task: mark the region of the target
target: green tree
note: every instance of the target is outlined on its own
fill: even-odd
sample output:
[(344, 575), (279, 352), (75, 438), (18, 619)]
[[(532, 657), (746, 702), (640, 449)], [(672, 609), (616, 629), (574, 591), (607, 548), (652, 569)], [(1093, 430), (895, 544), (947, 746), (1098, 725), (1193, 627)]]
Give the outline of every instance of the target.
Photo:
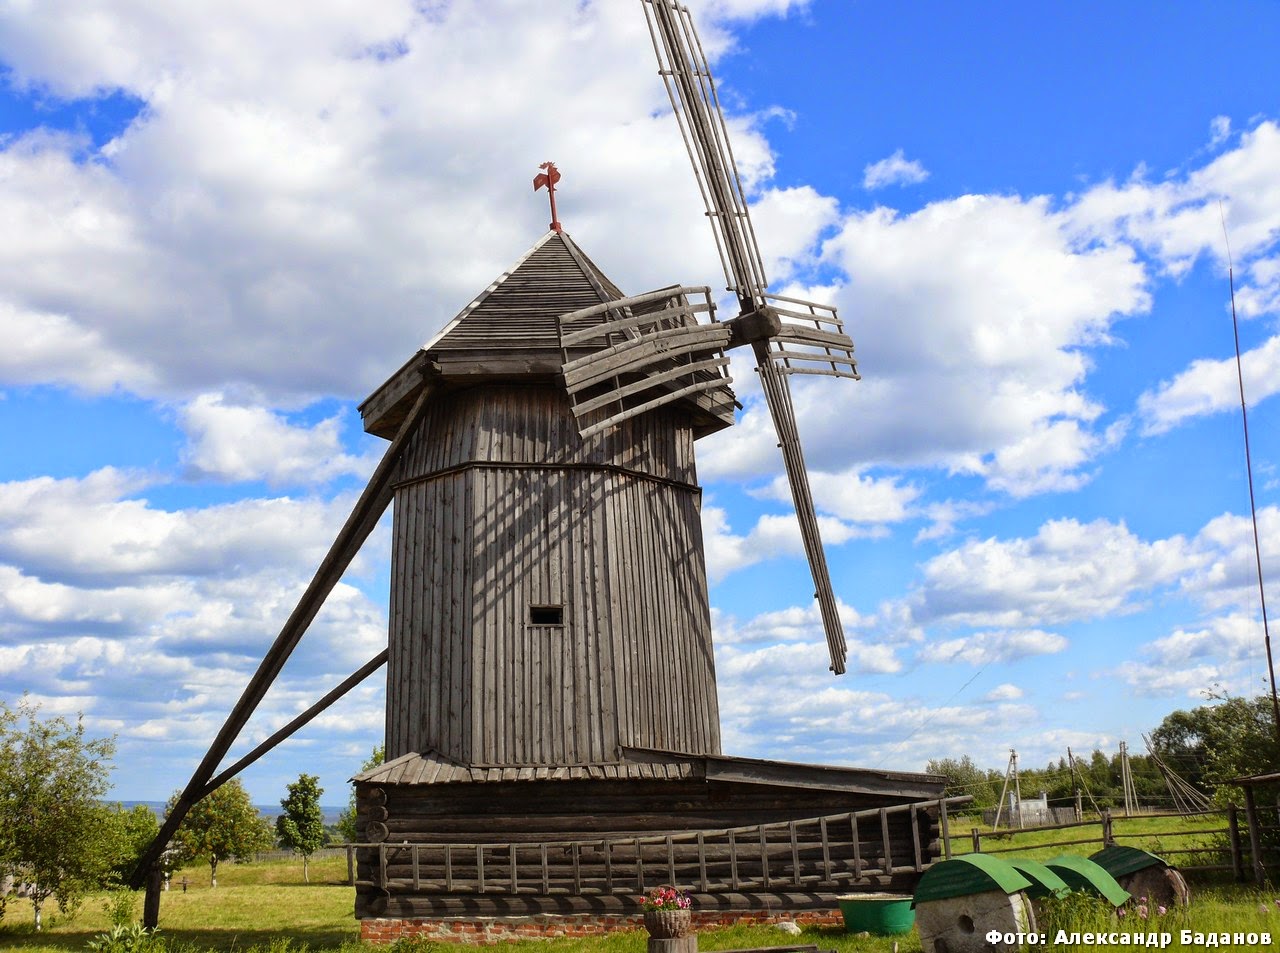
[(276, 832), (281, 845), (303, 855), (304, 882), (309, 883), (309, 856), (328, 841), (319, 800), (324, 790), (318, 786), (318, 777), (302, 773), (296, 782), (287, 785), (287, 797), (280, 802), (285, 813), (276, 818)]
[[(216, 873), (218, 862), (231, 858), (246, 860), (255, 852), (270, 849), (275, 843), (270, 825), (257, 811), (240, 781), (236, 778), (224, 784), (193, 806), (182, 822), (172, 841), (183, 862), (204, 858), (209, 864), (211, 871), (211, 887), (217, 887)], [(166, 813), (172, 810), (179, 796), (176, 792), (168, 803)]]
[(24, 698), (13, 710), (0, 701), (0, 876), (8, 872), (30, 885), (36, 930), (42, 929), (43, 908), (51, 897), (64, 912), (75, 910), (86, 891), (100, 885), (108, 875), (113, 852), (108, 811), (99, 802), (109, 788), (108, 778), (115, 740), (87, 738), (82, 718), (73, 724), (64, 718), (41, 719), (38, 706)]
[(965, 755), (961, 759), (947, 758), (931, 760), (926, 767), (926, 773), (946, 776), (947, 784), (943, 794), (947, 797), (969, 795), (974, 799), (966, 810), (980, 810), (995, 806), (999, 792), (999, 773), (977, 767), (969, 756)]
[[(336, 826), (339, 835), (344, 842), (353, 843), (357, 841), (358, 833), (356, 824), (357, 816), (357, 805), (354, 787), (350, 796), (348, 807), (340, 815)], [(382, 764), (385, 758), (385, 745), (378, 745), (373, 748), (370, 757), (362, 765), (361, 771), (368, 771)]]
[(1178, 710), (1168, 715), (1152, 733), (1152, 739), (1162, 758), (1187, 781), (1203, 789), (1222, 786), (1217, 795), (1221, 800), (1240, 796), (1239, 789), (1225, 785), (1231, 779), (1275, 770), (1278, 763), (1272, 709), (1269, 696), (1261, 695), (1251, 700), (1235, 697), (1215, 697), (1212, 703), (1187, 711)]
[(144, 805), (138, 805), (126, 810), (122, 805), (117, 803), (107, 810), (108, 832), (110, 839), (111, 879), (118, 883), (125, 883), (136, 867), (143, 853), (159, 833), (159, 821), (152, 809)]

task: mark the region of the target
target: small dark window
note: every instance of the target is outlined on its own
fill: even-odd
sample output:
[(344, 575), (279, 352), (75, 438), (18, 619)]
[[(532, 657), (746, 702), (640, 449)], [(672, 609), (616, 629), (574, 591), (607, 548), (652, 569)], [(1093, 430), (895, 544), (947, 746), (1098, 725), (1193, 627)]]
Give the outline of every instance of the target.
[(563, 606), (530, 606), (530, 624), (542, 626), (563, 626)]

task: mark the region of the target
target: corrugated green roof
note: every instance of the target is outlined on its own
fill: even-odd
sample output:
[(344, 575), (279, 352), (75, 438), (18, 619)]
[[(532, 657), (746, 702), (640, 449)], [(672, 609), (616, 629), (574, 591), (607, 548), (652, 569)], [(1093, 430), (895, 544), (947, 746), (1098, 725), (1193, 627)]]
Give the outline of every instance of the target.
[(1088, 859), (1074, 855), (1063, 855), (1046, 862), (1046, 866), (1056, 873), (1074, 890), (1084, 890), (1104, 898), (1114, 906), (1118, 907), (1131, 899), (1131, 895), (1120, 886), (1109, 872), (1096, 863)]
[(1032, 882), (1026, 893), (1033, 899), (1062, 896), (1070, 892), (1071, 888), (1059, 875), (1038, 861), (1018, 858), (1009, 860), (1008, 864)]
[(933, 864), (922, 876), (914, 893), (913, 904), (998, 890), (1010, 894), (1025, 890), (1032, 882), (1002, 859), (983, 854), (970, 854)]
[(1154, 854), (1141, 849), (1129, 846), (1113, 845), (1102, 849), (1090, 856), (1090, 860), (1107, 870), (1115, 879), (1154, 866), (1170, 866), (1165, 860)]

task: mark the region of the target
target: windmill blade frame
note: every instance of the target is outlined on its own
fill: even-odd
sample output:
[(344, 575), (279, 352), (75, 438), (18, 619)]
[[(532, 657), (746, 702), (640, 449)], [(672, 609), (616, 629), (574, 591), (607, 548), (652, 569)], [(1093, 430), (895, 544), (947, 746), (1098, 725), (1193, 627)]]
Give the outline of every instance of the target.
[(745, 307), (764, 304), (761, 298), (768, 283), (738, 170), (713, 78), (687, 7), (672, 0), (642, 0), (655, 54), (712, 227), (726, 281)]
[(837, 675), (846, 672), (847, 646), (823, 546), (799, 437), (787, 376), (781, 367), (768, 357), (767, 344), (755, 345), (758, 359), (757, 369), (778, 437), (807, 560), (810, 567), (831, 661), (830, 670)]
[(852, 345), (833, 309), (797, 299), (768, 295), (765, 271), (712, 74), (687, 6), (675, 0), (641, 0), (658, 64), (689, 155), (730, 290), (736, 293), (743, 313), (729, 324), (733, 332), (728, 347), (752, 344), (765, 397), (776, 430), (820, 610), (833, 673), (844, 673), (847, 649), (802, 452), (787, 378), (790, 373), (814, 373), (826, 376), (858, 378)]
[(767, 306), (780, 317), (780, 329), (770, 340), (770, 358), (789, 374), (816, 375), (861, 380), (853, 353), (853, 346), (834, 307), (780, 295), (768, 294), (764, 296)]
[[(729, 328), (714, 320), (715, 306), (708, 287), (665, 288), (564, 314), (558, 318), (565, 388), (584, 440), (650, 410), (690, 397), (708, 414), (731, 417), (737, 404), (730, 386), (729, 358), (723, 353), (730, 336)], [(699, 322), (700, 314), (713, 318), (708, 324)]]

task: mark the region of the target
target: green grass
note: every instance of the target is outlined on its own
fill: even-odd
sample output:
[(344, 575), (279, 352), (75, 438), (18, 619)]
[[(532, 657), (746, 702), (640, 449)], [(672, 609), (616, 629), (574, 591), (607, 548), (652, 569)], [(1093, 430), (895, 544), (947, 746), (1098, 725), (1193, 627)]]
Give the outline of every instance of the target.
[[(175, 874), (173, 888), (162, 896), (160, 940), (148, 953), (362, 953), (353, 913), (354, 889), (345, 885), (345, 859), (338, 857), (312, 863), (312, 884), (302, 884), (301, 863), (290, 861), (220, 865), (218, 888), (210, 889), (208, 867), (193, 867)], [(1131, 913), (1111, 929), (1169, 930), (1175, 935), (1184, 928), (1206, 933), (1268, 931), (1280, 941), (1280, 892), (1227, 885), (1205, 887), (1194, 882), (1192, 910), (1142, 922)], [(32, 929), (30, 903), (12, 900), (0, 925), (0, 950), (27, 953), (83, 953), (89, 941), (109, 927), (103, 896), (89, 897), (75, 918), (63, 917), (53, 908), (46, 908), (46, 930), (37, 935)], [(796, 938), (769, 927), (740, 927), (698, 931), (699, 950), (708, 951), (808, 943), (847, 953), (891, 953), (896, 941), (899, 953), (920, 953), (921, 945), (915, 931), (896, 938), (854, 937), (836, 928), (808, 927)], [(520, 953), (644, 953), (647, 935), (639, 929), (602, 937), (535, 940), (503, 945)], [(1028, 856), (1053, 856), (1063, 849), (1044, 847), (1046, 841), (1078, 837), (1078, 830), (1023, 833), (1018, 841), (1028, 845)], [(1139, 819), (1117, 824), (1117, 832), (1176, 830), (1174, 819)], [(457, 953), (466, 947), (421, 943), (403, 944), (394, 953)], [(1084, 912), (1079, 914), (1079, 930), (1091, 929)], [(180, 887), (183, 876), (189, 881), (185, 894)], [(1073, 852), (1090, 854), (1087, 844)], [(1201, 822), (1187, 828), (1212, 826)]]
[[(358, 940), (359, 928), (353, 916), (355, 889), (345, 885), (345, 858), (328, 858), (311, 863), (311, 885), (302, 884), (301, 862), (285, 861), (251, 864), (219, 864), (217, 888), (210, 888), (208, 866), (191, 867), (174, 874), (171, 889), (161, 897), (160, 933), (172, 943), (181, 942), (196, 946), (199, 950), (242, 951), (283, 939), (324, 950), (337, 949), (345, 942)], [(35, 934), (30, 903), (24, 900), (11, 901), (0, 927), (0, 951), (15, 950), (61, 953), (84, 950), (89, 939), (109, 928), (102, 895), (89, 898), (73, 918), (62, 917), (51, 903), (45, 906), (45, 930)], [(185, 894), (180, 884), (184, 876), (189, 882)], [(140, 895), (136, 911), (142, 911)]]
[[(1226, 829), (1226, 818), (1211, 815), (1203, 817), (1113, 817), (1113, 832), (1119, 844), (1141, 848), (1162, 856), (1171, 851), (1194, 850), (1199, 853), (1169, 855), (1170, 862), (1179, 865), (1229, 862), (1217, 850), (1226, 846), (1225, 834), (1205, 832)], [(1034, 829), (993, 832), (978, 819), (962, 816), (949, 818), (953, 855), (973, 852), (971, 830), (977, 826), (982, 833), (981, 839), (982, 853), (1044, 861), (1065, 853), (1087, 856), (1102, 848), (1101, 823), (1074, 828), (1047, 830)], [(1063, 841), (1085, 841), (1071, 846), (1049, 846)]]

